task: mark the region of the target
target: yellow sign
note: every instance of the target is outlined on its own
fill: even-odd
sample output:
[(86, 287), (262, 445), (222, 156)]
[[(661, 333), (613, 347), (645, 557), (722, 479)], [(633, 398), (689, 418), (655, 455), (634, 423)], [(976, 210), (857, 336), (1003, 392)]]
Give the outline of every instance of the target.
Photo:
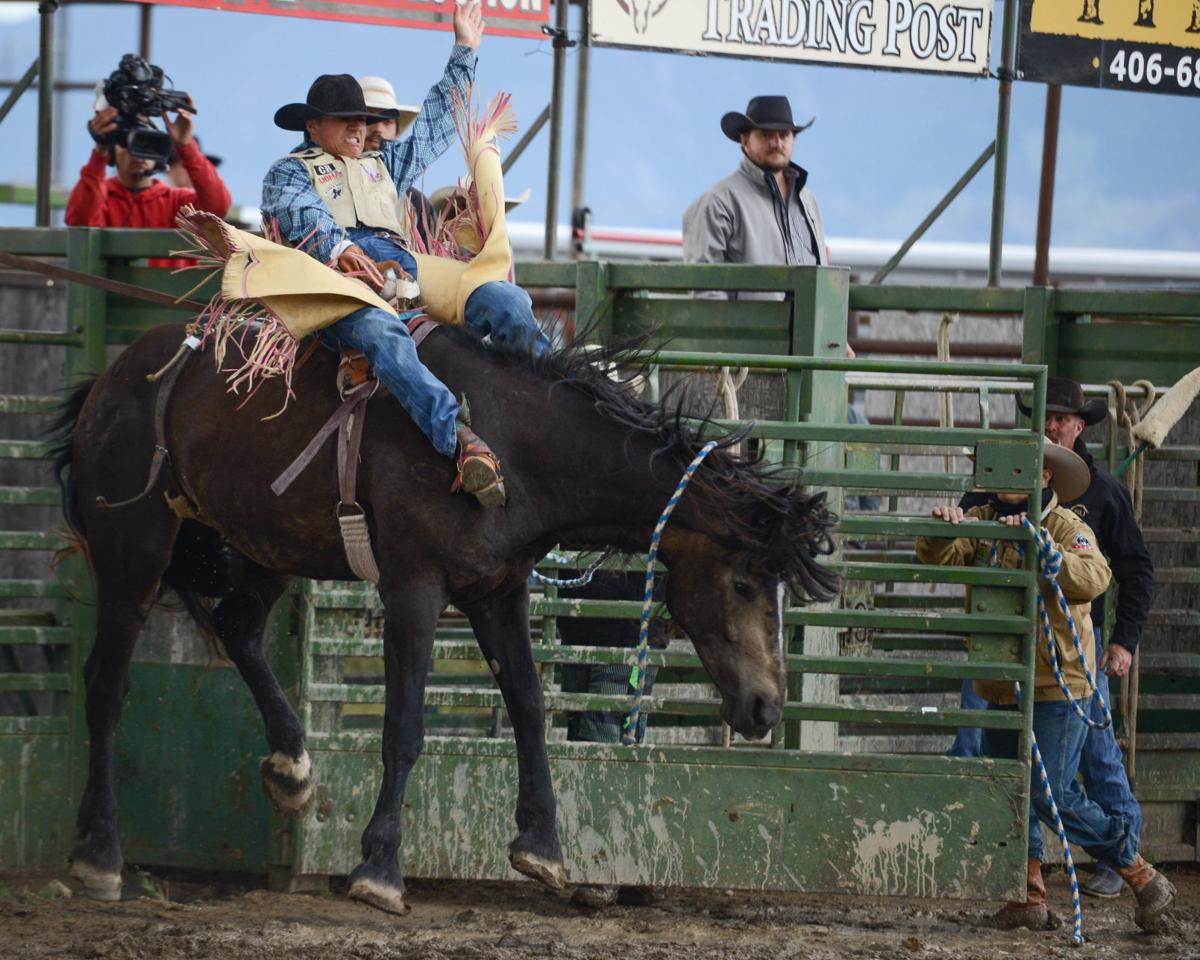
[(1033, 0), (1031, 27), (1032, 33), (1062, 35), (1092, 40), (1109, 40), (1200, 49), (1200, 0)]

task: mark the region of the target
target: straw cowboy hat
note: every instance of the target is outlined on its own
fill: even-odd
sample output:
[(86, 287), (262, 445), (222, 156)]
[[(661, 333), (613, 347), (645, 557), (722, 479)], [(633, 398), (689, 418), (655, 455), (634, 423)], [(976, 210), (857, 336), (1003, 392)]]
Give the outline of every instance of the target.
[(358, 77), (358, 82), (362, 90), (366, 105), (374, 112), (397, 121), (397, 136), (403, 134), (414, 122), (420, 112), (420, 107), (398, 103), (392, 85), (382, 77), (374, 76)]
[[(1049, 412), (1070, 413), (1081, 417), (1088, 426), (1102, 422), (1107, 417), (1107, 405), (1102, 398), (1094, 398), (1086, 403), (1081, 386), (1071, 378), (1052, 376), (1047, 381), (1045, 410)], [(1018, 396), (1016, 402), (1021, 412), (1027, 416), (1031, 416), (1030, 405)]]
[(1091, 473), (1086, 463), (1073, 451), (1046, 438), (1043, 449), (1043, 466), (1052, 472), (1050, 484), (1057, 495), (1060, 503), (1067, 503), (1077, 499), (1086, 492), (1091, 482)]
[(311, 84), (305, 103), (290, 103), (278, 109), (274, 117), (275, 124), (285, 130), (304, 132), (307, 120), (326, 116), (337, 117), (362, 117), (368, 124), (392, 118), (369, 110), (364, 100), (363, 91), (356, 79), (348, 74), (336, 75), (321, 75)]
[(722, 131), (730, 140), (739, 141), (740, 135), (752, 129), (773, 130), (789, 130), (794, 133), (799, 133), (807, 129), (815, 120), (815, 116), (801, 126), (794, 123), (789, 100), (783, 96), (759, 96), (750, 100), (745, 113), (733, 111), (726, 113), (722, 118), (720, 124)]

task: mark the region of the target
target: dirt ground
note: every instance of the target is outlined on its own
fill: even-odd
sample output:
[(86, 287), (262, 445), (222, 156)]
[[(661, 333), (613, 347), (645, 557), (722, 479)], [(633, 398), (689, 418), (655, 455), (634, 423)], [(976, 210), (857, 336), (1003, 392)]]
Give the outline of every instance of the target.
[(1168, 870), (1179, 891), (1171, 932), (1151, 937), (1134, 928), (1130, 893), (1114, 901), (1084, 900), (1084, 925), (1090, 943), (1080, 950), (1069, 945), (1070, 897), (1065, 875), (1056, 872), (1048, 881), (1052, 907), (1069, 925), (1043, 933), (992, 931), (983, 923), (993, 905), (984, 902), (673, 890), (652, 906), (615, 906), (602, 911), (583, 910), (532, 883), (411, 882), (411, 912), (403, 918), (386, 915), (336, 895), (286, 895), (269, 892), (262, 881), (181, 873), (138, 873), (128, 869), (123, 901), (107, 904), (86, 900), (77, 888), (69, 898), (54, 884), (65, 875), (0, 870), (0, 957), (4, 960), (199, 960), (399, 960), (518, 960), (529, 956), (578, 960), (698, 960), (705, 957), (735, 960), (813, 960), (936, 957), (942, 960), (996, 960), (1006, 957), (1164, 958), (1190, 960), (1200, 959), (1200, 872)]

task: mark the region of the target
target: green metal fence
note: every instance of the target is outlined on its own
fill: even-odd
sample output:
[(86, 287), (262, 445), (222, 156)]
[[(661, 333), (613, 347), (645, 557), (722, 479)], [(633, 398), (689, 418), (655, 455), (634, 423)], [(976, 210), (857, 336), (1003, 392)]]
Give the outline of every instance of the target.
[[(1020, 679), (1030, 675), (1034, 587), (1031, 572), (928, 568), (911, 562), (911, 539), (940, 526), (914, 514), (848, 514), (840, 538), (855, 545), (835, 558), (854, 588), (875, 599), (875, 609), (810, 608), (788, 611), (787, 624), (805, 629), (789, 643), (790, 698), (782, 730), (769, 746), (654, 745), (655, 730), (716, 728), (715, 707), (692, 653), (676, 644), (651, 658), (663, 678), (651, 701), (651, 744), (635, 750), (564, 741), (561, 718), (569, 710), (618, 706), (616, 699), (561, 692), (561, 669), (569, 664), (623, 662), (627, 652), (559, 645), (555, 621), (563, 616), (636, 616), (636, 602), (562, 601), (551, 590), (534, 600), (535, 651), (555, 722), (548, 732), (566, 851), (577, 881), (822, 889), (948, 896), (1017, 894), (1023, 873), (1027, 770), (1023, 763), (951, 760), (940, 756), (838, 752), (849, 730), (875, 742), (898, 732), (949, 733), (962, 722), (1028, 728), (1028, 715), (974, 715), (947, 708), (933, 696), (965, 678)], [(574, 289), (577, 325), (615, 338), (652, 329), (671, 346), (658, 360), (664, 371), (739, 365), (778, 371), (785, 388), (784, 416), (753, 429), (769, 452), (840, 502), (843, 492), (880, 491), (901, 506), (978, 487), (996, 489), (1017, 469), (1023, 490), (1040, 471), (1039, 425), (995, 430), (986, 417), (989, 396), (1044, 388), (1044, 360), (1070, 372), (1096, 360), (1104, 345), (1063, 332), (1086, 306), (1096, 327), (1104, 317), (1195, 332), (1200, 295), (892, 287), (851, 286), (844, 270), (649, 266), (588, 263), (517, 265), (522, 285)], [(374, 594), (357, 584), (304, 584), (283, 603), (272, 627), (272, 658), (306, 719), (319, 787), (315, 812), (297, 826), (270, 821), (256, 783), (261, 726), (233, 670), (217, 665), (138, 656), (120, 738), (119, 779), (123, 840), (130, 861), (271, 872), (295, 888), (350, 869), (378, 784), (379, 619)], [(468, 628), (450, 612), (439, 631), (428, 703), (431, 737), (408, 789), (404, 858), (411, 876), (511, 877), (504, 855), (512, 824), (516, 759), (490, 679), (480, 668)], [(82, 573), (69, 567), (39, 587), (55, 606), (38, 624), (14, 623), (10, 642), (66, 651), (56, 715), (0, 718), (0, 822), (23, 824), (0, 840), (2, 862), (51, 862), (63, 854), (83, 767), (77, 676), (92, 637)], [(881, 310), (964, 310), (1025, 318), (1027, 365), (843, 359), (847, 313)], [(149, 231), (0, 231), (0, 250), (65, 258), (72, 267), (183, 295), (198, 279), (146, 267), (143, 260), (172, 246), (168, 235)], [(126, 343), (148, 326), (185, 315), (72, 286), (65, 331), (0, 333), (0, 343), (63, 346), (68, 375), (102, 367), (106, 350)], [(948, 430), (845, 424), (846, 379), (974, 392), (984, 415), (980, 427)], [(957, 455), (953, 468), (887, 469), (849, 457), (852, 449), (880, 452), (889, 468), (922, 456)], [(786, 302), (690, 299), (693, 289), (785, 290)], [(1159, 383), (1188, 364), (1177, 350), (1147, 352)], [(870, 632), (872, 656), (838, 642), (847, 630)], [(50, 503), (56, 494), (45, 488), (5, 501)], [(12, 607), (29, 586), (3, 585)], [(37, 684), (11, 669), (0, 684)], [(44, 535), (32, 530), (4, 543), (9, 548)], [(999, 524), (984, 535), (1023, 536)], [(35, 402), (17, 397), (13, 412)]]

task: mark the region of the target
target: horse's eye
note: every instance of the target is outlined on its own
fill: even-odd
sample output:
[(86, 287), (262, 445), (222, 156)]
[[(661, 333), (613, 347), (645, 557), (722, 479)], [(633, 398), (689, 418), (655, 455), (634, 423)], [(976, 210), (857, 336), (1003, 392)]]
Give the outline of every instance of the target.
[(733, 583), (733, 589), (737, 595), (745, 599), (750, 599), (753, 594), (752, 588), (746, 583), (742, 581), (735, 580)]

